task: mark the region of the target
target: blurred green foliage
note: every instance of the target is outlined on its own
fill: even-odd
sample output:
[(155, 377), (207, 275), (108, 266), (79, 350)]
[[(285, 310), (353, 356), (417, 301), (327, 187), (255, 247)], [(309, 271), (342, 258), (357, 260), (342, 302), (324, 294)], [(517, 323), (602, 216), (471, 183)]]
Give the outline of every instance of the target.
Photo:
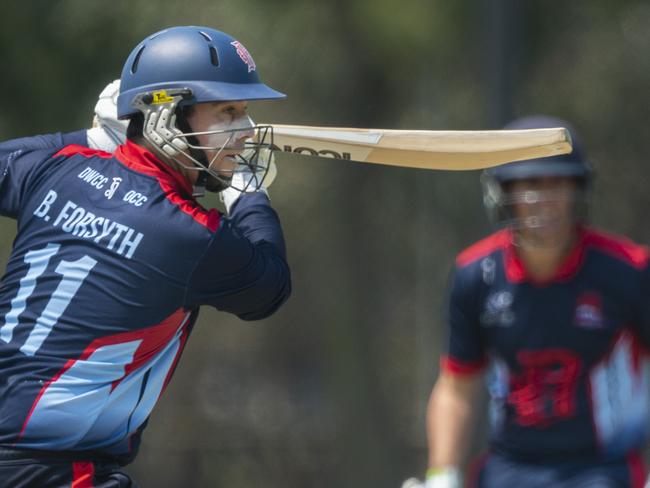
[[(170, 25), (201, 24), (223, 30), (243, 41), (254, 56), (264, 82), (289, 94), (288, 101), (253, 105), (253, 115), (258, 121), (321, 125), (427, 129), (496, 128), (517, 114), (548, 113), (569, 119), (578, 128), (597, 169), (593, 222), (643, 242), (650, 242), (647, 220), (650, 140), (647, 121), (650, 93), (650, 5), (648, 1), (580, 0), (569, 2), (534, 0), (484, 0), (449, 2), (441, 0), (225, 0), (218, 2), (203, 0), (34, 0), (23, 2), (6, 0), (0, 8), (0, 56), (4, 72), (0, 80), (0, 139), (88, 126), (96, 96), (107, 82), (117, 77), (131, 48), (148, 34)], [(259, 324), (246, 324), (219, 312), (205, 310), (172, 383), (152, 417), (138, 461), (130, 468), (144, 487), (396, 487), (406, 476), (425, 472), (424, 408), (435, 376), (444, 328), (442, 321), (446, 277), (456, 252), (490, 230), (482, 211), (478, 173), (440, 173), (282, 156), (271, 197), (283, 220), (294, 277), (294, 297), (277, 315)], [(6, 261), (15, 230), (14, 222), (0, 220), (0, 255)], [(212, 196), (204, 204), (218, 205)]]

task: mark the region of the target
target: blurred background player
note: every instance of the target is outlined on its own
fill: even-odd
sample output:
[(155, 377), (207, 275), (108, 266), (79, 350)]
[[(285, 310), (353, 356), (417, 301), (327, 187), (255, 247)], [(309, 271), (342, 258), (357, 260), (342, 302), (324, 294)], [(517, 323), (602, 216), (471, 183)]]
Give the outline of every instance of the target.
[[(254, 60), (240, 42), (219, 31), (204, 27), (174, 27), (149, 36), (133, 50), (123, 67), (119, 96), (115, 99), (117, 84), (110, 84), (102, 94), (97, 107), (98, 126), (92, 131), (12, 140), (0, 145), (0, 213), (17, 220), (18, 231), (0, 290), (0, 364), (3, 374), (0, 397), (0, 485), (13, 487), (136, 486), (120, 466), (133, 461), (146, 420), (173, 373), (201, 305), (210, 305), (246, 320), (259, 320), (275, 312), (290, 295), (290, 279), (282, 231), (264, 187), (271, 156), (265, 127), (256, 126), (247, 114), (248, 100), (285, 98), (259, 80)], [(229, 215), (204, 208), (193, 198), (205, 189), (222, 193)], [(117, 101), (119, 122), (110, 113)], [(114, 154), (84, 146), (110, 150), (121, 141)]]
[[(493, 219), (503, 228), (458, 254), (451, 286), (448, 307), (449, 336), (440, 374), (431, 395), (427, 412), (429, 459), (426, 488), (457, 488), (463, 485), (461, 472), (482, 406), (481, 397), (485, 372), (489, 380), (491, 433), (488, 453), (477, 462), (465, 485), (494, 488), (513, 487), (642, 487), (646, 472), (638, 451), (644, 447), (648, 426), (649, 370), (645, 352), (650, 338), (650, 276), (647, 249), (621, 237), (609, 235), (585, 225), (593, 172), (574, 131), (574, 152), (569, 155), (513, 163), (487, 170), (483, 176), (485, 206)], [(543, 116), (518, 119), (505, 128), (518, 129), (561, 126), (569, 127), (565, 121)], [(405, 486), (420, 486), (410, 479)]]

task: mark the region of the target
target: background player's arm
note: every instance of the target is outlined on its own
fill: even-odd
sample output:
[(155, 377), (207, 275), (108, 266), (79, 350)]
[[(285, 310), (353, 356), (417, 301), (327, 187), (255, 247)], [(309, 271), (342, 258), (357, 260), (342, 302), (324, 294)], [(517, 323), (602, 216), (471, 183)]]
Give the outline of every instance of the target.
[(442, 370), (432, 391), (427, 408), (427, 433), (429, 452), (429, 468), (434, 469), (461, 465), (464, 461), (469, 448), (471, 435), (477, 415), (477, 406), (481, 404), (479, 400), (482, 390), (482, 374), (461, 375)]
[(446, 350), (441, 362), (440, 374), (431, 394), (427, 410), (427, 433), (429, 452), (429, 466), (427, 486), (461, 486), (459, 470), (467, 454), (477, 412), (481, 405), (478, 398), (483, 390), (482, 380), (486, 359), (484, 332), (479, 324), (480, 288), (482, 282), (474, 274), (475, 268), (456, 268), (451, 280), (447, 311), (448, 337)]

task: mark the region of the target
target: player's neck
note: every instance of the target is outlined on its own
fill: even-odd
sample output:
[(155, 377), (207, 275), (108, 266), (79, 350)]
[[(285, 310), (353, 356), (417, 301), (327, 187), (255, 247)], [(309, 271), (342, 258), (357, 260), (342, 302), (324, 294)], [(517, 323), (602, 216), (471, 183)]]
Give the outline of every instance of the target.
[(524, 243), (517, 247), (517, 252), (521, 259), (526, 270), (526, 274), (534, 281), (541, 282), (549, 281), (556, 276), (559, 269), (564, 264), (576, 243), (577, 239), (577, 230), (569, 234), (564, 241), (555, 246), (544, 247), (527, 245)]

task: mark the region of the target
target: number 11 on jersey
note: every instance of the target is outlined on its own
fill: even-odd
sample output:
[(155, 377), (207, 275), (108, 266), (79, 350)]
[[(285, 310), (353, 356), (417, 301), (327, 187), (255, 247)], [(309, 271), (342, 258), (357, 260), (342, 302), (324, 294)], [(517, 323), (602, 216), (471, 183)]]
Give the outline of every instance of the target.
[[(19, 350), (27, 355), (34, 355), (41, 346), (58, 320), (65, 311), (76, 294), (89, 273), (98, 262), (92, 258), (86, 255), (75, 261), (61, 260), (55, 269), (56, 273), (63, 276), (41, 314), (38, 318), (26, 341)], [(27, 274), (20, 280), (18, 292), (11, 302), (11, 308), (5, 317), (4, 323), (0, 328), (0, 339), (7, 343), (11, 341), (14, 329), (18, 324), (18, 318), (26, 309), (27, 301), (36, 288), (38, 278), (42, 276), (47, 268), (52, 257), (56, 255), (60, 248), (59, 244), (49, 244), (44, 248), (30, 251), (25, 254), (24, 261), (28, 266)]]

